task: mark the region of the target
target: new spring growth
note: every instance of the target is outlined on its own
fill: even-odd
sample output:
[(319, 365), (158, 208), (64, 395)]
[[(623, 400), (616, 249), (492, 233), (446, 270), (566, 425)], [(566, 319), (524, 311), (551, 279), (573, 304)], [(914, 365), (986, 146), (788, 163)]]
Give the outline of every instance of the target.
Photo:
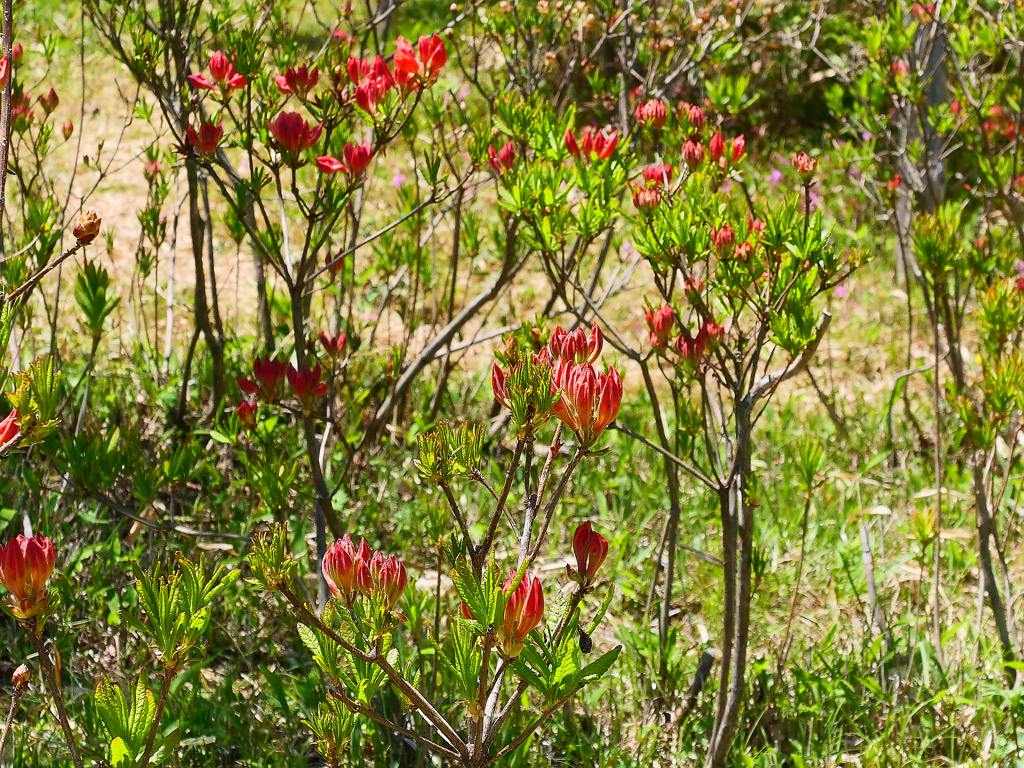
[(9, 592), (6, 599), (7, 607), (15, 618), (25, 621), (34, 617), (47, 609), (48, 601), (46, 590), (47, 582), (53, 570), (55, 561), (55, 548), (50, 540), (39, 535), (29, 538), (19, 535), (5, 546), (0, 546), (0, 582)]
[(573, 537), (573, 549), (577, 564), (576, 570), (567, 563), (567, 574), (570, 579), (579, 583), (586, 588), (595, 579), (597, 572), (608, 555), (608, 543), (606, 539), (592, 529), (591, 523), (588, 521), (577, 527)]
[(418, 454), (416, 465), (423, 479), (431, 484), (443, 487), (448, 485), (456, 477), (472, 477), (477, 470), (483, 446), (484, 431), (481, 427), (468, 423), (456, 426), (443, 421), (438, 423), (435, 429), (417, 436)]

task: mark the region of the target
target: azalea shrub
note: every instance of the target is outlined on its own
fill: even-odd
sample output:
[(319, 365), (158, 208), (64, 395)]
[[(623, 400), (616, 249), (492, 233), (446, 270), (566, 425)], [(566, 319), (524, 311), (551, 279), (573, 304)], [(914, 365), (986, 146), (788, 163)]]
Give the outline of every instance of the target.
[(10, 694), (0, 751), (17, 765), (461, 765), (598, 765), (983, 764), (1021, 760), (1019, 575), (1023, 302), (1018, 11), (995, 4), (712, 2), (258, 2), (254, 0), (87, 0), (75, 9), (6, 0), (0, 55), (0, 393), (0, 693)]

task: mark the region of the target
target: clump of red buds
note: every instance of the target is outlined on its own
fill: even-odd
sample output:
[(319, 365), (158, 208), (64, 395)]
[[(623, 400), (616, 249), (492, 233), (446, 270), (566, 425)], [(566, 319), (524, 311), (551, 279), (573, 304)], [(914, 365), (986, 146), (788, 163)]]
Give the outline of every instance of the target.
[(717, 132), (712, 138), (709, 144), (709, 155), (712, 162), (722, 168), (726, 168), (731, 164), (737, 163), (743, 156), (745, 152), (745, 137), (741, 135), (735, 138), (727, 145), (721, 132)]
[(81, 214), (73, 227), (72, 232), (79, 245), (87, 245), (93, 242), (99, 233), (102, 220), (94, 211), (89, 211)]
[(676, 315), (672, 307), (666, 304), (656, 310), (652, 307), (648, 306), (645, 311), (645, 318), (649, 331), (650, 343), (655, 350), (665, 350), (676, 322)]
[(47, 609), (48, 601), (46, 590), (48, 580), (53, 570), (55, 561), (55, 548), (48, 538), (38, 535), (29, 538), (19, 535), (5, 546), (0, 546), (0, 584), (8, 590), (7, 607), (15, 618), (24, 621), (34, 618)]
[(243, 429), (250, 431), (256, 427), (257, 423), (258, 405), (255, 401), (244, 400), (236, 407), (236, 412), (239, 422)]
[(379, 55), (374, 58), (373, 62), (350, 55), (347, 67), (349, 78), (356, 87), (354, 97), (355, 102), (359, 108), (368, 113), (372, 113), (382, 98), (392, 89), (396, 86), (395, 78), (383, 57)]
[(575, 331), (567, 332), (561, 327), (556, 328), (550, 337), (548, 347), (551, 358), (555, 363), (592, 363), (596, 361), (602, 351), (604, 342), (602, 332), (595, 321), (592, 326), (589, 336), (583, 327), (579, 327)]
[(644, 178), (648, 185), (653, 186), (667, 186), (671, 184), (673, 169), (672, 164), (666, 163), (648, 167), (644, 169), (642, 173)]
[(712, 352), (720, 346), (725, 337), (724, 328), (710, 319), (705, 319), (696, 335), (692, 336), (686, 328), (682, 329), (674, 345), (674, 349), (686, 366), (692, 370), (696, 370), (707, 353)]
[(603, 536), (592, 530), (591, 522), (587, 521), (576, 528), (573, 538), (573, 548), (577, 563), (576, 569), (567, 564), (567, 573), (570, 580), (577, 581), (585, 588), (589, 587), (608, 554), (608, 542)]
[(334, 597), (343, 601), (349, 608), (362, 596), (377, 601), (393, 612), (405, 589), (408, 581), (405, 566), (395, 555), (387, 555), (379, 551), (373, 552), (363, 538), (357, 550), (347, 533), (331, 545), (325, 555), (322, 565), (324, 576)]
[(618, 133), (614, 131), (609, 133), (604, 130), (598, 130), (592, 126), (587, 126), (583, 129), (579, 142), (571, 130), (567, 130), (565, 136), (565, 145), (570, 154), (578, 158), (591, 159), (595, 157), (602, 160), (610, 158), (614, 152), (618, 141)]
[(303, 408), (304, 412), (308, 413), (315, 403), (316, 399), (326, 394), (328, 390), (328, 382), (321, 381), (322, 371), (320, 364), (315, 365), (313, 369), (297, 368), (289, 364), (287, 370), (287, 378), (292, 392)]
[(658, 99), (652, 99), (645, 103), (643, 102), (638, 103), (636, 109), (636, 121), (640, 126), (650, 128), (656, 130), (663, 128), (667, 121), (668, 113), (667, 107), (665, 103)]
[(705, 154), (703, 145), (697, 141), (689, 139), (683, 144), (682, 153), (683, 160), (690, 171), (696, 170), (703, 162)]
[(488, 146), (488, 163), (490, 167), (497, 175), (501, 175), (506, 171), (512, 168), (515, 164), (516, 156), (514, 144), (511, 141), (504, 144), (500, 150), (495, 150), (492, 144)]
[(633, 204), (639, 212), (645, 215), (650, 216), (653, 212), (661, 203), (661, 194), (658, 188), (653, 186), (633, 185), (633, 192), (632, 196)]
[(711, 227), (711, 241), (713, 246), (720, 256), (725, 256), (731, 252), (735, 243), (735, 232), (729, 224), (725, 224), (720, 228)]

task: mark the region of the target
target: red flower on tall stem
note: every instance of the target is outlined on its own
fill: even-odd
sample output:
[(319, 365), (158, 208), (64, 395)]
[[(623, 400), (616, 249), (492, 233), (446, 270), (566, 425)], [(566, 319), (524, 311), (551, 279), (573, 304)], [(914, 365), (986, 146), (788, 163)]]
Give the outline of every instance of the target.
[(22, 620), (31, 619), (46, 609), (48, 604), (46, 592), (47, 582), (53, 570), (55, 561), (55, 548), (50, 540), (39, 535), (29, 538), (19, 535), (5, 546), (0, 546), (0, 583), (8, 590), (7, 603), (9, 609), (15, 617)]
[(507, 658), (516, 658), (521, 654), (525, 640), (529, 633), (539, 625), (543, 617), (544, 607), (544, 598), (539, 579), (524, 575), (514, 591), (508, 593), (515, 576), (514, 571), (506, 580), (503, 587), (507, 597), (502, 621), (496, 628), (496, 633), (499, 640), (501, 653)]

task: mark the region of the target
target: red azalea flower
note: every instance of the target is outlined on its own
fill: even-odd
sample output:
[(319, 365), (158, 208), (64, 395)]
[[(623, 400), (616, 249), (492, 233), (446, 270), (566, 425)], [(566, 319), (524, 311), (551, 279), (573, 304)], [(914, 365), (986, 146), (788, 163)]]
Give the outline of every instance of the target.
[(340, 332), (334, 336), (328, 336), (325, 332), (321, 332), (319, 336), (319, 340), (326, 354), (332, 357), (337, 357), (343, 354), (347, 341), (346, 333)]
[(515, 163), (515, 150), (513, 142), (508, 142), (497, 152), (492, 145), (488, 147), (488, 162), (491, 168), (496, 174), (501, 175), (507, 170), (513, 167)]
[(5, 446), (20, 434), (19, 416), (17, 409), (13, 409), (8, 415), (0, 424), (0, 447)]
[(321, 366), (317, 364), (312, 370), (306, 369), (297, 369), (289, 364), (287, 370), (287, 378), (293, 394), (303, 407), (304, 411), (310, 409), (316, 399), (326, 394), (328, 390), (328, 383), (320, 380), (322, 372)]
[(189, 142), (195, 149), (204, 154), (212, 154), (216, 152), (223, 136), (223, 127), (222, 120), (215, 124), (204, 122), (201, 123), (198, 133), (190, 124), (187, 130), (187, 134)]
[(17, 619), (30, 619), (46, 609), (47, 605), (46, 586), (54, 567), (55, 559), (55, 549), (50, 539), (37, 535), (29, 538), (20, 535), (8, 542), (7, 547), (0, 546), (0, 582), (10, 593), (7, 598), (9, 608)]
[(302, 116), (295, 112), (282, 112), (273, 122), (266, 123), (286, 160), (292, 165), (296, 165), (301, 152), (315, 145), (324, 129), (322, 123), (312, 127)]
[(348, 169), (344, 163), (337, 159), (331, 156), (319, 156), (315, 161), (317, 165), (324, 174), (330, 175), (340, 171), (347, 173)]
[(363, 175), (373, 156), (372, 144), (368, 138), (362, 144), (354, 145), (348, 142), (344, 148), (344, 153), (345, 161), (348, 166), (348, 172), (357, 178)]
[(649, 306), (645, 311), (645, 318), (649, 331), (650, 343), (654, 349), (662, 350), (667, 347), (668, 341), (676, 322), (676, 316), (673, 308), (666, 304), (656, 310)]
[(240, 388), (246, 395), (254, 396), (267, 403), (275, 403), (281, 398), (280, 388), (287, 375), (289, 365), (283, 361), (257, 357), (253, 364), (253, 375), (256, 380), (255, 383), (239, 376), (236, 380)]
[(543, 617), (544, 607), (544, 599), (539, 579), (525, 575), (512, 593), (507, 594), (515, 575), (514, 572), (506, 580), (502, 588), (506, 593), (506, 603), (502, 621), (496, 628), (496, 633), (501, 645), (501, 653), (508, 658), (517, 658), (522, 651), (525, 639), (533, 629), (539, 625)]
[(296, 69), (288, 68), (283, 75), (275, 75), (275, 81), (279, 90), (283, 93), (296, 95), (300, 100), (304, 101), (308, 93), (317, 85), (319, 77), (318, 68), (309, 69), (306, 64)]

